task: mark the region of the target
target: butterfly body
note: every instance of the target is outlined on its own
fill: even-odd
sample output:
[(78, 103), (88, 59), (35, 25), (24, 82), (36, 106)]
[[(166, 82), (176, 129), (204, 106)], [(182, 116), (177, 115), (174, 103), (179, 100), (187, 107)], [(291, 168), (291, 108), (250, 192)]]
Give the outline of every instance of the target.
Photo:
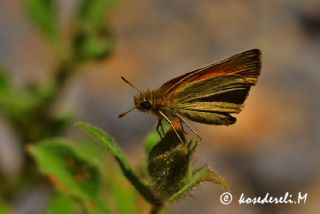
[(160, 112), (164, 112), (169, 117), (167, 118), (172, 118), (173, 115), (170, 114), (170, 109), (169, 111), (165, 110), (170, 108), (175, 105), (174, 99), (170, 97), (166, 97), (158, 91), (156, 90), (148, 90), (144, 92), (140, 92), (137, 96), (134, 97), (134, 106), (139, 110), (143, 112), (148, 112), (158, 117), (162, 117), (160, 113)]
[[(144, 92), (137, 89), (140, 93), (134, 99), (135, 108), (143, 112), (149, 112), (158, 117), (159, 123), (164, 119), (174, 128), (171, 122), (175, 119), (180, 119), (181, 123), (185, 123), (190, 129), (191, 127), (186, 123), (185, 119), (205, 124), (216, 125), (230, 125), (236, 123), (236, 118), (230, 114), (238, 113), (242, 110), (244, 102), (248, 95), (251, 86), (255, 85), (261, 69), (260, 50), (256, 49), (252, 49), (223, 60), (217, 63), (208, 65), (196, 70), (187, 73), (173, 79), (165, 83), (159, 88), (155, 90), (148, 90)], [(133, 87), (133, 85), (123, 78), (121, 78)], [(124, 116), (127, 112), (119, 116)]]

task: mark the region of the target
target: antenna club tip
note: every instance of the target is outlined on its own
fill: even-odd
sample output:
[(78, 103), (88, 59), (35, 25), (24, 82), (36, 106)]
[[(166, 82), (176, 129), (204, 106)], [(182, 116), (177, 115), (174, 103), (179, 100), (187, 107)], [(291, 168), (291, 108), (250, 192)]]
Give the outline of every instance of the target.
[(139, 92), (142, 92), (131, 83), (122, 76), (121, 77), (121, 78), (124, 82), (128, 84), (132, 87)]
[(135, 107), (133, 107), (133, 108), (125, 112), (118, 115), (119, 118), (121, 118), (129, 113), (135, 109)]

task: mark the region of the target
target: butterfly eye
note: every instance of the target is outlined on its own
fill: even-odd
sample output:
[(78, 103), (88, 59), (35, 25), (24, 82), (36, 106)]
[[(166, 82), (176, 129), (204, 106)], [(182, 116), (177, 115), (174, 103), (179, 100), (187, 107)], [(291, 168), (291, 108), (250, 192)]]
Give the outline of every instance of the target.
[(140, 104), (140, 106), (144, 109), (148, 110), (151, 109), (152, 106), (149, 101), (145, 100), (143, 100)]

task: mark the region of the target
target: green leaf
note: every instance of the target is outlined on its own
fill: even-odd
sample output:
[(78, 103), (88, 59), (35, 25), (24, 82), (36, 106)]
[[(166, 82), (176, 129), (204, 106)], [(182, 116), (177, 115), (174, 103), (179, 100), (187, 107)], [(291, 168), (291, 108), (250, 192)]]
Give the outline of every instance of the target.
[(79, 30), (76, 34), (74, 38), (74, 44), (75, 54), (78, 60), (90, 59), (101, 60), (107, 57), (112, 53), (114, 46), (114, 39), (113, 35), (109, 32), (103, 27), (103, 28), (95, 30), (96, 31), (83, 31), (83, 29)]
[(117, 214), (130, 214), (139, 213), (137, 207), (137, 195), (135, 191), (129, 184), (121, 174), (113, 173), (110, 178), (109, 176), (108, 186), (108, 190), (112, 196), (114, 202), (114, 206)]
[(17, 120), (23, 120), (27, 115), (27, 114), (31, 112), (33, 108), (37, 105), (38, 101), (36, 98), (27, 93), (18, 91), (13, 89), (9, 89), (7, 90), (0, 90), (0, 107), (4, 110), (7, 115)]
[(43, 127), (42, 134), (42, 136), (48, 137), (57, 136), (61, 135), (63, 132), (67, 130), (67, 128), (71, 126), (71, 125), (74, 121), (72, 117), (67, 115), (65, 116), (55, 117), (51, 118), (51, 122), (50, 120), (46, 125), (46, 127)]
[(8, 76), (7, 73), (6, 69), (0, 65), (0, 90), (7, 90), (10, 86), (10, 81)]
[(0, 198), (0, 213), (3, 214), (13, 214), (13, 212), (5, 202)]
[(148, 186), (147, 186), (140, 180), (131, 167), (125, 155), (119, 147), (115, 144), (110, 136), (100, 129), (88, 123), (80, 122), (79, 122), (75, 125), (77, 126), (86, 132), (94, 138), (99, 142), (103, 144), (110, 153), (111, 153), (118, 163), (124, 175), (131, 183), (142, 196), (148, 201), (152, 203), (156, 203), (159, 201), (158, 200)]
[(46, 214), (58, 214), (56, 213), (63, 214), (68, 214), (73, 213), (71, 214), (83, 213), (83, 212), (79, 203), (74, 200), (74, 199), (67, 195), (62, 193), (59, 193), (54, 196), (54, 197), (49, 203), (48, 208), (47, 206)]
[[(99, 144), (96, 142), (90, 139), (91, 140), (86, 139), (82, 139), (77, 141), (77, 147), (76, 145), (77, 154), (88, 161), (93, 165), (101, 169), (100, 171), (104, 170), (109, 170), (109, 167), (107, 169), (106, 166), (109, 166), (110, 159), (110, 157), (104, 149), (103, 145)], [(109, 171), (106, 172), (109, 173)]]
[(81, 0), (78, 9), (77, 14), (78, 18), (81, 22), (85, 22), (86, 24), (95, 26), (103, 24), (103, 22), (110, 9), (113, 5), (114, 4), (114, 0)]
[(94, 142), (90, 139), (91, 140), (82, 140), (77, 142), (77, 151), (80, 156), (83, 157), (89, 161), (94, 165), (100, 168), (100, 171), (103, 177), (104, 183), (106, 186), (107, 193), (111, 196), (112, 200), (112, 206), (116, 213), (123, 214), (131, 214), (136, 213), (137, 207), (136, 208), (137, 200), (137, 196), (136, 192), (128, 182), (122, 174), (120, 170), (116, 165), (112, 165), (113, 161), (112, 162), (111, 157), (104, 148), (104, 145), (96, 142)]
[(161, 139), (159, 135), (156, 131), (150, 133), (146, 136), (145, 143), (146, 141), (145, 146), (145, 151), (147, 155), (149, 154), (152, 149)]
[(31, 21), (38, 29), (44, 35), (50, 40), (52, 41), (56, 41), (57, 40), (59, 35), (58, 28), (58, 21), (56, 0), (24, 0), (24, 4), (26, 9), (26, 12)]
[(111, 156), (107, 154), (107, 152), (102, 144), (86, 140), (82, 140), (77, 142), (77, 150), (80, 155), (91, 162), (94, 165), (100, 168), (103, 176), (108, 194), (110, 194), (112, 198), (113, 208), (114, 206), (115, 213), (124, 214), (130, 214), (137, 213), (137, 196), (136, 192), (128, 182), (117, 167), (110, 164), (113, 160), (110, 160)]
[(207, 181), (215, 183), (219, 185), (225, 189), (228, 189), (229, 185), (227, 183), (224, 178), (218, 175), (214, 172), (206, 165), (195, 171), (191, 177), (179, 191), (174, 194), (170, 197), (169, 201), (173, 201), (183, 197), (186, 194), (199, 185), (203, 182)]
[(110, 136), (100, 129), (88, 123), (80, 122), (76, 123), (76, 127), (77, 126), (85, 131), (90, 135), (103, 144), (108, 150), (116, 159), (122, 167), (126, 169), (127, 170), (131, 170), (131, 168), (127, 159), (125, 155), (122, 151), (117, 145), (113, 143), (113, 139)]
[(88, 59), (92, 59), (99, 60), (103, 59), (107, 57), (112, 53), (114, 45), (114, 38), (109, 28), (106, 23), (106, 18), (109, 13), (109, 11), (113, 4), (114, 0), (81, 0), (77, 12), (77, 17), (75, 30), (73, 42), (74, 49), (74, 53), (79, 60)]
[(76, 150), (68, 141), (61, 139), (50, 139), (42, 141), (40, 144), (29, 146), (28, 149), (36, 161), (40, 172), (48, 176), (57, 190), (58, 190), (81, 201), (90, 213), (110, 213), (106, 203), (102, 198), (101, 193), (102, 186), (101, 185), (101, 176), (99, 170), (88, 161), (79, 155)]
[(37, 98), (27, 91), (21, 91), (16, 89), (11, 85), (10, 78), (8, 75), (8, 73), (4, 68), (0, 68), (0, 109), (8, 116), (17, 121), (22, 121), (26, 119), (30, 113), (38, 103), (39, 101)]

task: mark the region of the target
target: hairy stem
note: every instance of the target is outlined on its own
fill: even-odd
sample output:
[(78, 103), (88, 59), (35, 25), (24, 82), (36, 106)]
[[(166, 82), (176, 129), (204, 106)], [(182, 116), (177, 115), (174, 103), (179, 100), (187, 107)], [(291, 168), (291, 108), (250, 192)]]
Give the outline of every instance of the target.
[(153, 205), (150, 211), (150, 214), (159, 214), (161, 210), (163, 207), (163, 203), (158, 203), (160, 204), (153, 204)]

